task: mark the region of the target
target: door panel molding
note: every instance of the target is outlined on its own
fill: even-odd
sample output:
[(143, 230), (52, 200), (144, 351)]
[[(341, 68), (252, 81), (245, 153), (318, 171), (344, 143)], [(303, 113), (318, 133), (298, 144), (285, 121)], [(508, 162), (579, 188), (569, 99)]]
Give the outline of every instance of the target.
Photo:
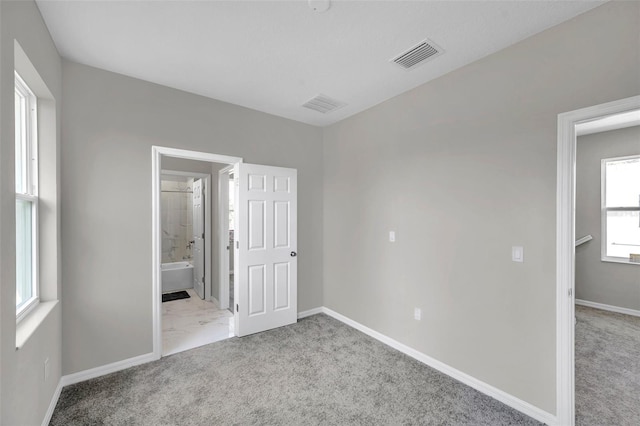
[[(238, 337), (294, 323), (297, 319), (297, 257), (293, 254), (297, 249), (297, 171), (293, 169), (243, 163), (235, 166), (234, 175), (236, 182), (236, 240), (238, 244), (235, 248), (235, 299), (239, 309), (236, 313), (236, 332)], [(260, 276), (256, 275), (256, 270), (260, 270)]]

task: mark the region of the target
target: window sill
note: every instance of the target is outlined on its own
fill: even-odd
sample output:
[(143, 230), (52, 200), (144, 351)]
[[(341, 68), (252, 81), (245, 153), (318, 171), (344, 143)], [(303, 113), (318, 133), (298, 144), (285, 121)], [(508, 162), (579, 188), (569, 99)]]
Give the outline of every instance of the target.
[(604, 262), (617, 263), (635, 265), (640, 266), (640, 262), (632, 262), (628, 259), (624, 258), (604, 257), (600, 260)]
[(46, 319), (49, 314), (58, 303), (56, 299), (55, 301), (40, 302), (32, 311), (17, 324), (16, 329), (16, 350), (21, 349), (38, 328), (42, 322)]

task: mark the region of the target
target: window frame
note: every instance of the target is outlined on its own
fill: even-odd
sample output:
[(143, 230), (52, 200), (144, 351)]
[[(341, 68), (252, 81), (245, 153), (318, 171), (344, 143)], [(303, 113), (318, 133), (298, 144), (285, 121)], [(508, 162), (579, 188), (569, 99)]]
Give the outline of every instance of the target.
[[(16, 319), (17, 323), (26, 317), (40, 302), (39, 273), (39, 207), (38, 184), (38, 139), (37, 112), (38, 106), (37, 97), (25, 82), (23, 78), (15, 70), (14, 75), (14, 96), (19, 96), (25, 101), (25, 110), (23, 119), (25, 123), (24, 130), (24, 138), (23, 169), (26, 192), (18, 192), (14, 186), (16, 205), (18, 201), (25, 201), (31, 204), (31, 244), (32, 294), (30, 298), (20, 306), (16, 306)], [(16, 292), (17, 290), (17, 276), (16, 278)]]
[(635, 265), (640, 265), (640, 263), (635, 262), (631, 262), (629, 258), (609, 256), (607, 254), (607, 213), (611, 211), (627, 212), (640, 211), (640, 202), (639, 206), (623, 207), (606, 207), (606, 167), (607, 163), (632, 159), (640, 159), (640, 154), (627, 156), (606, 158), (601, 160), (601, 244), (601, 261), (608, 262), (621, 263)]

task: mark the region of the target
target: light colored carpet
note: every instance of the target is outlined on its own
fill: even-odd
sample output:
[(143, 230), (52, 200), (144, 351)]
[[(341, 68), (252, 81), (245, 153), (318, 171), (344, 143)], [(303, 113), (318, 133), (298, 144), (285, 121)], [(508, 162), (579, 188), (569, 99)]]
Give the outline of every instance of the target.
[(576, 305), (575, 383), (576, 389), (576, 426), (627, 425), (640, 426), (640, 318)]
[(330, 317), (320, 314), (300, 320), (297, 324), (242, 338), (233, 338), (167, 357), (157, 361), (64, 388), (52, 418), (51, 425), (345, 425), (536, 425), (540, 423), (469, 387), (456, 381)]

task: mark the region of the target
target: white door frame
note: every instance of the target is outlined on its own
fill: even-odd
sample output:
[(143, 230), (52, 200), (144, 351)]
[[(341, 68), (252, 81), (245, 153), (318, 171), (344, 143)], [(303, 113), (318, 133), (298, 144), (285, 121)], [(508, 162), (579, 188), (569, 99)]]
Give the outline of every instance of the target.
[[(229, 172), (233, 170), (233, 165), (230, 165), (218, 171), (218, 197), (220, 209), (219, 220), (220, 239), (219, 240), (220, 259), (219, 272), (219, 298), (218, 302), (221, 309), (229, 309), (229, 252), (235, 248), (231, 247), (227, 248), (229, 242), (228, 238), (229, 230), (228, 200), (229, 196), (228, 192)], [(226, 209), (221, 208), (226, 205)]]
[[(212, 295), (211, 292), (211, 273), (212, 269), (211, 260), (211, 256), (206, 254), (212, 254), (211, 247), (212, 235), (213, 235), (211, 227), (212, 223), (211, 185), (211, 175), (202, 173), (192, 172), (187, 172), (161, 169), (161, 175), (176, 176), (182, 176), (199, 178), (204, 182), (205, 190), (205, 258), (204, 262), (205, 272), (205, 300), (211, 300)], [(160, 240), (160, 244), (162, 244), (162, 240)]]
[(243, 158), (188, 150), (157, 146), (152, 146), (152, 309), (153, 343), (153, 358), (157, 360), (161, 358), (162, 354), (162, 315), (161, 296), (162, 292), (161, 285), (161, 250), (160, 183), (162, 170), (161, 163), (161, 159), (162, 155), (185, 159), (234, 165), (243, 162)]
[(557, 286), (556, 303), (557, 307), (556, 324), (556, 341), (557, 351), (556, 360), (557, 424), (565, 426), (573, 426), (575, 422), (575, 326), (574, 322), (575, 312), (575, 189), (576, 155), (576, 139), (575, 124), (640, 108), (640, 96), (632, 97), (564, 113), (558, 115), (557, 187), (556, 246), (556, 280)]

